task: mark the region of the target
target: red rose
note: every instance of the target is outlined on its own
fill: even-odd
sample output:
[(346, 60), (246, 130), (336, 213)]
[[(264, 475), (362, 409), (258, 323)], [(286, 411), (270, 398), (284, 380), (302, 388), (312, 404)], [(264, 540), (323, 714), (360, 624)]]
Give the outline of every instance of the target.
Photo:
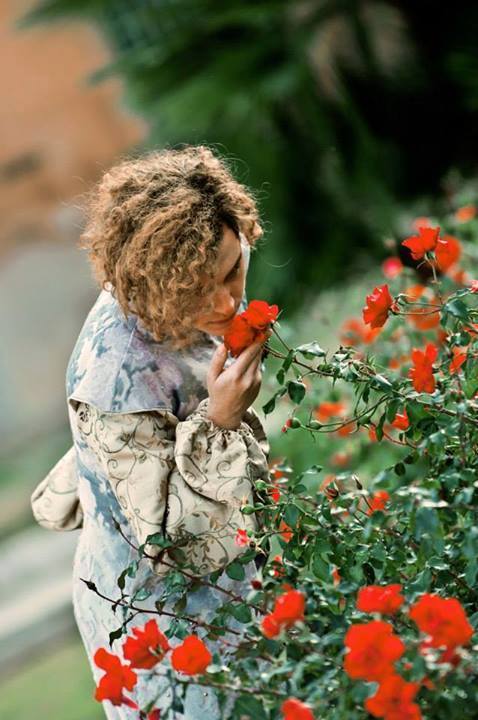
[(203, 674), (212, 660), (212, 655), (206, 646), (200, 638), (194, 635), (189, 635), (183, 641), (181, 645), (175, 647), (171, 655), (171, 663), (174, 669), (190, 675)]
[(363, 624), (354, 624), (347, 631), (344, 642), (348, 650), (344, 659), (344, 668), (348, 675), (355, 679), (363, 679), (369, 681), (379, 681), (394, 672), (393, 663), (401, 657), (405, 649), (405, 645), (398, 636), (394, 635), (392, 626), (388, 623), (383, 621), (373, 621)]
[(410, 610), (409, 615), (422, 632), (430, 636), (429, 645), (434, 648), (444, 646), (449, 649), (468, 644), (473, 634), (473, 629), (468, 620), (462, 605), (455, 598), (445, 599), (437, 595), (424, 593)]
[(402, 586), (399, 584), (393, 584), (384, 586), (371, 585), (360, 589), (358, 594), (356, 607), (363, 612), (370, 613), (376, 612), (384, 614), (392, 614), (396, 613), (406, 599), (400, 593)]
[(369, 501), (369, 507), (366, 514), (370, 515), (376, 511), (382, 511), (385, 509), (386, 503), (390, 500), (390, 496), (388, 492), (384, 490), (380, 490), (382, 491), (378, 491), (372, 495)]
[(126, 660), (129, 660), (131, 667), (147, 669), (151, 668), (163, 659), (164, 655), (170, 648), (167, 637), (160, 630), (155, 619), (151, 619), (145, 624), (143, 629), (135, 627), (131, 630), (136, 637), (128, 637), (123, 646), (123, 654)]
[(440, 271), (444, 272), (460, 259), (461, 253), (461, 245), (457, 238), (451, 235), (444, 235), (437, 243), (435, 250), (437, 264)]
[(418, 231), (418, 235), (406, 238), (401, 244), (409, 249), (414, 260), (419, 260), (424, 257), (425, 253), (435, 250), (439, 237), (440, 227), (433, 228), (429, 227), (419, 227)]
[(470, 204), (457, 209), (454, 216), (458, 222), (467, 222), (475, 217), (477, 210), (476, 205)]
[(397, 412), (394, 419), (391, 424), (396, 428), (403, 431), (407, 430), (409, 426), (409, 422), (408, 415), (406, 409), (404, 409), (402, 414)]
[(366, 297), (366, 304), (362, 311), (364, 323), (370, 324), (371, 328), (376, 328), (384, 325), (388, 317), (391, 308), (393, 304), (393, 299), (390, 294), (387, 283), (375, 288), (371, 294)]
[(349, 346), (355, 346), (362, 343), (369, 344), (373, 342), (377, 336), (381, 332), (381, 328), (370, 328), (365, 325), (362, 319), (351, 318), (343, 323), (341, 330), (340, 339), (341, 344)]
[(274, 618), (282, 625), (289, 627), (299, 620), (304, 620), (305, 600), (305, 596), (302, 592), (295, 590), (291, 590), (281, 595), (276, 599), (273, 612)]
[(338, 417), (344, 414), (346, 410), (346, 406), (344, 402), (340, 401), (332, 402), (334, 401), (322, 401), (318, 406), (314, 408), (314, 415), (320, 422), (325, 422), (332, 417)]
[(438, 348), (432, 343), (428, 343), (424, 351), (417, 349), (412, 349), (412, 361), (414, 365), (410, 370), (408, 374), (412, 381), (414, 387), (417, 392), (425, 392), (432, 393), (435, 388), (435, 380), (433, 374), (433, 362), (438, 358)]
[(227, 331), (224, 336), (224, 343), (233, 356), (234, 357), (238, 356), (243, 350), (254, 342), (256, 336), (256, 332), (254, 329), (241, 314), (234, 317), (229, 326)]
[(247, 531), (243, 529), (238, 529), (236, 533), (236, 535), (234, 539), (235, 544), (239, 546), (243, 546), (248, 545), (250, 539), (248, 535), (247, 536)]
[(224, 344), (231, 353), (233, 357), (237, 357), (245, 348), (256, 342), (261, 343), (267, 339), (267, 332), (269, 325), (277, 319), (279, 309), (277, 305), (269, 305), (266, 301), (254, 300), (249, 303), (245, 311), (240, 314), (235, 316), (229, 325), (224, 337)]
[(413, 701), (419, 689), (419, 683), (413, 683), (407, 682), (398, 675), (393, 674), (383, 679), (376, 693), (365, 701), (365, 709), (375, 717), (384, 718), (387, 720), (420, 720), (421, 714), (419, 707)]
[(314, 720), (314, 716), (311, 707), (295, 698), (289, 698), (283, 702), (281, 706), (281, 710), (284, 715), (284, 720)]
[(467, 358), (467, 351), (457, 347), (452, 348), (453, 358), (449, 366), (449, 373), (453, 374), (457, 373)]
[(130, 699), (123, 695), (123, 690), (132, 690), (137, 682), (137, 674), (128, 666), (122, 664), (120, 658), (103, 648), (99, 648), (95, 653), (94, 657), (94, 661), (97, 666), (105, 671), (105, 675), (100, 680), (94, 695), (95, 699), (100, 702), (107, 700), (111, 701), (113, 705), (119, 705), (124, 704), (138, 710), (138, 706)]
[(271, 323), (277, 319), (279, 309), (277, 305), (269, 305), (267, 302), (259, 300), (252, 300), (249, 303), (245, 311), (241, 314), (247, 321), (250, 326), (256, 329), (263, 330)]
[(261, 622), (261, 630), (265, 637), (272, 638), (276, 637), (280, 633), (281, 629), (281, 625), (276, 619), (273, 613), (270, 613), (264, 617)]

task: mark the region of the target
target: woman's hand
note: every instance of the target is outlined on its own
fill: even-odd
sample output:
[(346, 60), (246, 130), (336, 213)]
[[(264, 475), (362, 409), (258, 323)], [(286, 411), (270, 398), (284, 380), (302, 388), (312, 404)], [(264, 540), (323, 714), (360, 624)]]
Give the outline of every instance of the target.
[[(217, 349), (213, 355), (207, 377), (207, 384), (209, 396), (208, 411), (208, 417), (216, 424), (227, 429), (237, 429), (241, 422), (246, 411), (258, 395), (262, 379), (260, 364), (263, 350), (263, 343), (256, 342), (242, 351), (235, 361), (225, 371), (223, 366), (227, 358), (227, 350), (223, 342)], [(272, 330), (268, 330), (267, 339), (272, 334)]]

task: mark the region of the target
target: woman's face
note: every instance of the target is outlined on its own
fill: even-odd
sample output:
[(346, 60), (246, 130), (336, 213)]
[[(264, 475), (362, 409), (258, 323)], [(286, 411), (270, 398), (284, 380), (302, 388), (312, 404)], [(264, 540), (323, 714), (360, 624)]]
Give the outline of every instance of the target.
[(214, 309), (209, 315), (197, 315), (194, 326), (197, 329), (212, 335), (223, 336), (239, 307), (244, 292), (246, 271), (242, 248), (240, 241), (234, 232), (224, 224), (223, 229), (223, 237), (219, 245), (215, 278), (215, 287), (213, 291), (214, 303)]

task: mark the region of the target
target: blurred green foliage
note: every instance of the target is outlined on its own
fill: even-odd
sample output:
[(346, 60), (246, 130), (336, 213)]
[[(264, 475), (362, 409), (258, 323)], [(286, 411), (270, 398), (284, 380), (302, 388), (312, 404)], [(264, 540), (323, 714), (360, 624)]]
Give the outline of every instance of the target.
[[(359, 0), (229, 0), (226, 4), (203, 0), (41, 0), (17, 23), (20, 28), (69, 14), (96, 22), (113, 48), (113, 61), (89, 78), (93, 83), (117, 74), (125, 80), (126, 103), (147, 120), (151, 129), (146, 148), (200, 142), (214, 147), (232, 161), (237, 178), (256, 191), (266, 230), (262, 248), (250, 273), (251, 297), (266, 297), (293, 310), (319, 290), (355, 269), (367, 266), (369, 254), (383, 255), (383, 240), (397, 214), (397, 203), (437, 190), (446, 170), (455, 166), (467, 172), (475, 171), (473, 147), (477, 142), (478, 83), (475, 32), (478, 7), (440, 7), (430, 2), (375, 2)], [(433, 33), (428, 25), (433, 14)]]
[(53, 720), (103, 720), (104, 712), (101, 706), (93, 697), (95, 686), (82, 643), (77, 633), (62, 646), (45, 651), (40, 657), (36, 656), (26, 665), (7, 678), (2, 679), (0, 683), (0, 718), (19, 720), (30, 720), (34, 718)]

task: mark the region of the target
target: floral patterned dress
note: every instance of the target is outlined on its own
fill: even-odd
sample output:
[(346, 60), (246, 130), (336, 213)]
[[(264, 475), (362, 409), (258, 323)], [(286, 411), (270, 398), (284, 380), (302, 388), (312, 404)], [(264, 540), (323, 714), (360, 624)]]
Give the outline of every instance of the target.
[[(193, 558), (203, 581), (210, 581), (210, 574), (245, 550), (233, 541), (239, 527), (257, 529), (257, 516), (244, 516), (238, 509), (243, 502), (256, 500), (254, 485), (258, 478), (269, 479), (268, 442), (257, 413), (250, 407), (237, 431), (223, 429), (208, 419), (206, 377), (212, 355), (221, 340), (206, 334), (203, 341), (179, 352), (153, 339), (133, 314), (125, 318), (114, 296), (103, 289), (88, 316), (73, 351), (67, 370), (67, 399), (73, 446), (32, 493), (32, 509), (38, 523), (51, 530), (69, 530), (81, 528), (73, 566), (73, 610), (96, 684), (104, 674), (92, 660), (97, 649), (103, 647), (122, 657), (121, 648), (125, 635), (109, 646), (109, 634), (120, 627), (125, 617), (123, 608), (99, 596), (84, 581), (94, 583), (98, 591), (108, 598), (119, 599), (118, 576), (139, 557), (136, 548), (152, 533), (167, 531), (173, 539), (184, 536), (197, 538), (187, 548), (188, 558)], [(134, 603), (143, 610), (155, 610), (155, 602), (162, 603), (162, 616), (139, 612), (129, 626), (141, 626), (154, 616), (163, 632), (168, 628), (175, 599), (170, 583), (166, 594), (165, 572), (169, 570), (156, 555), (159, 547), (146, 545), (152, 557), (139, 563), (135, 574), (126, 577), (123, 592), (132, 597), (141, 587), (147, 599)], [(228, 597), (219, 588), (230, 591), (247, 600), (257, 566), (248, 562), (244, 580), (235, 580), (222, 573), (214, 586), (203, 585), (196, 591), (188, 593), (184, 614), (208, 622)], [(215, 689), (197, 684), (188, 684), (183, 703), (172, 715), (179, 720), (221, 720)], [(155, 706), (163, 711), (172, 706), (175, 693), (165, 676), (137, 669), (138, 683), (130, 695), (141, 707), (160, 694)], [(102, 703), (108, 720), (137, 720), (138, 712), (106, 700)], [(218, 660), (227, 662), (229, 647), (220, 641), (205, 640), (212, 653), (218, 652)], [(188, 631), (203, 638), (206, 629), (192, 622)], [(230, 615), (227, 626), (240, 633), (243, 626)], [(156, 666), (155, 672), (172, 672), (168, 660)], [(226, 633), (224, 639), (237, 644), (238, 634)], [(227, 702), (230, 710), (235, 699), (232, 692)], [(182, 573), (174, 571), (180, 582)]]

